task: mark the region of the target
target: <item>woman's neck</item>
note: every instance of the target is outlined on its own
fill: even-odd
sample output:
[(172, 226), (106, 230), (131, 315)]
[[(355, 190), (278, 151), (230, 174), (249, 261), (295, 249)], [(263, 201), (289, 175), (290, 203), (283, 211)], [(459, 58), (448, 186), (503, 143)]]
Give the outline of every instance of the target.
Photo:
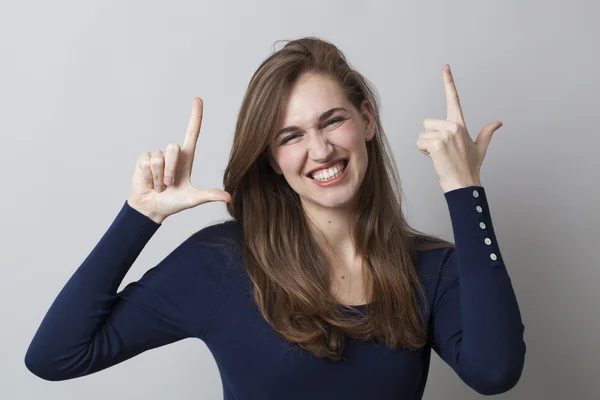
[[(317, 242), (335, 265), (340, 265), (349, 266), (356, 265), (357, 255), (356, 249), (352, 239), (352, 235), (354, 223), (354, 219), (348, 210), (333, 208), (321, 208), (317, 209), (305, 210), (307, 215), (308, 222), (312, 230)], [(320, 231), (323, 236), (318, 232)]]

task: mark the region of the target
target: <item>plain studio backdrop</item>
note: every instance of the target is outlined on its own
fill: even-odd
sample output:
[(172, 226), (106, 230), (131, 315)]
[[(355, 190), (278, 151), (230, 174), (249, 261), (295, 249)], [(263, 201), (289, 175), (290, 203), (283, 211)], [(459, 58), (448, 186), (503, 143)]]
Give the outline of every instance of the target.
[[(525, 326), (526, 363), (519, 385), (499, 399), (600, 399), (600, 294), (599, 230), (600, 216), (600, 96), (599, 2), (591, 1), (315, 1), (0, 1), (0, 93), (2, 252), (0, 288), (0, 399), (222, 399), (222, 387), (215, 360), (201, 340), (189, 339), (153, 350), (93, 375), (63, 382), (46, 382), (25, 369), (24, 355), (37, 327), (56, 295), (104, 234), (130, 193), (132, 173), (138, 154), (183, 141), (194, 95), (204, 99), (204, 119), (191, 181), (197, 188), (220, 187), (233, 138), (237, 113), (251, 75), (265, 58), (283, 45), (275, 41), (313, 35), (334, 42), (376, 87), (382, 99), (382, 121), (398, 163), (409, 221), (418, 229), (454, 240), (448, 210), (431, 161), (415, 147), (426, 117), (445, 119), (446, 107), (441, 68), (449, 62), (454, 75), (468, 129), (474, 140), (484, 125), (497, 119), (505, 125), (494, 134), (481, 171), (500, 248), (515, 289)], [(142, 276), (192, 233), (227, 216), (224, 203), (209, 203), (168, 218), (139, 256), (120, 288)], [(434, 352), (424, 399), (482, 399), (462, 381)]]

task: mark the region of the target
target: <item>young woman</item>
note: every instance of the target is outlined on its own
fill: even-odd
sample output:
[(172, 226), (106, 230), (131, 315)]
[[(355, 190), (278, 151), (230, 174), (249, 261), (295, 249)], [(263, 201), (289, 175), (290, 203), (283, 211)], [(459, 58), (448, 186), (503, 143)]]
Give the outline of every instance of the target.
[[(426, 119), (416, 146), (432, 161), (449, 208), (456, 245), (412, 229), (403, 214), (398, 173), (380, 121), (377, 95), (368, 80), (351, 67), (341, 51), (329, 42), (310, 37), (292, 41), (266, 59), (252, 77), (239, 113), (232, 150), (224, 176), (224, 189), (195, 189), (189, 180), (202, 118), (202, 100), (195, 98), (183, 147), (170, 143), (164, 152), (143, 153), (137, 161), (130, 196), (103, 237), (60, 292), (42, 322), (26, 354), (25, 363), (32, 373), (46, 380), (65, 380), (93, 373), (157, 347), (188, 338), (203, 339), (218, 363), (225, 399), (422, 399), (432, 348), (473, 390), (485, 395), (500, 394), (515, 386), (521, 375), (526, 349), (519, 307), (495, 236), (485, 191), (479, 179), (479, 171), (493, 132), (503, 124), (495, 121), (484, 128), (474, 142), (467, 132), (451, 72), (446, 65), (442, 71), (448, 106), (447, 119)], [(117, 292), (119, 284), (146, 244), (169, 215), (212, 201), (224, 201), (233, 219), (198, 230), (137, 281)]]

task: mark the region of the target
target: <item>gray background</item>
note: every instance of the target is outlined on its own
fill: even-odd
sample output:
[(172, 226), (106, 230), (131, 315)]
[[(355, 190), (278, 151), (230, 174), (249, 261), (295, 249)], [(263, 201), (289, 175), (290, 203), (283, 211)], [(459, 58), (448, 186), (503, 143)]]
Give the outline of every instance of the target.
[[(273, 50), (274, 41), (315, 34), (340, 46), (352, 63), (374, 83), (382, 98), (382, 120), (396, 156), (405, 192), (405, 207), (411, 223), (419, 229), (453, 239), (448, 210), (430, 160), (415, 147), (425, 117), (445, 118), (445, 100), (440, 70), (445, 62), (452, 66), (468, 129), (474, 139), (483, 125), (498, 119), (505, 124), (494, 135), (483, 165), (481, 179), (487, 193), (496, 234), (520, 303), (526, 330), (527, 355), (525, 369), (517, 387), (498, 399), (600, 399), (599, 369), (600, 297), (596, 292), (600, 278), (598, 247), (600, 206), (598, 96), (600, 86), (599, 3), (591, 0), (571, 2), (547, 1), (300, 1), (182, 1), (178, 2), (108, 1), (0, 1), (0, 99), (2, 236), (0, 360), (1, 399), (221, 399), (220, 375), (209, 351), (201, 341), (190, 339), (151, 351), (91, 376), (57, 383), (44, 381), (27, 372), (23, 359), (30, 340), (55, 296), (102, 236), (128, 197), (135, 162), (140, 152), (164, 149), (169, 142), (182, 143), (194, 95), (204, 99), (204, 119), (191, 182), (198, 187), (220, 187), (232, 140), (238, 108), (251, 74)], [(211, 203), (169, 217), (140, 255), (121, 287), (138, 278), (196, 230), (225, 216), (224, 203)], [(425, 399), (481, 399), (434, 353)]]

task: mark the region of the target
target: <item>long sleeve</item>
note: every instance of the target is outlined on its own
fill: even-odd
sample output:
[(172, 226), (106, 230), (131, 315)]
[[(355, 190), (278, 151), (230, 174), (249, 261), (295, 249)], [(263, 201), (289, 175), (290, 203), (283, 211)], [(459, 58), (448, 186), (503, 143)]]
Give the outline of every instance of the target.
[(128, 284), (121, 292), (117, 290), (127, 272), (160, 225), (132, 208), (126, 203), (99, 242), (62, 289), (48, 310), (32, 340), (25, 357), (25, 365), (32, 373), (46, 380), (58, 381), (87, 375), (119, 363), (145, 351), (190, 337), (201, 337), (218, 303), (225, 278), (218, 251), (207, 245), (211, 238), (212, 227), (205, 228), (192, 235), (153, 268), (146, 272), (139, 281)]
[(433, 303), (432, 348), (458, 375), (465, 383), (480, 394), (491, 395), (506, 392), (516, 385), (520, 378), (524, 364), (526, 346), (523, 337), (524, 329), (517, 300), (495, 236), (485, 190), (480, 186), (471, 186), (450, 191), (445, 193), (453, 228), (456, 249), (446, 249), (436, 298)]

